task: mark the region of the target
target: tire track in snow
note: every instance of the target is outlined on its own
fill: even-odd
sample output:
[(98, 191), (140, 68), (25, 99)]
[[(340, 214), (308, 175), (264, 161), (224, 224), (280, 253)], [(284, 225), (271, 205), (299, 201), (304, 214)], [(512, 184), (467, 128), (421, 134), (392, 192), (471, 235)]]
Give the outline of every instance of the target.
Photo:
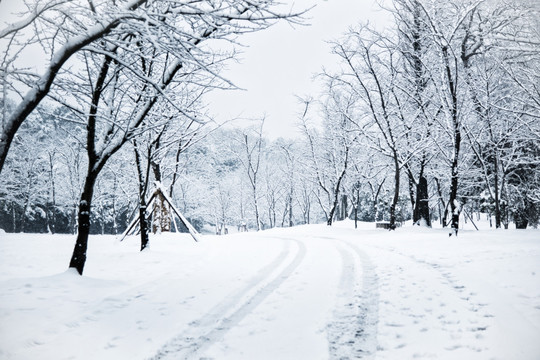
[[(342, 259), (342, 271), (338, 288), (336, 307), (333, 314), (333, 320), (328, 326), (329, 355), (331, 359), (355, 359), (375, 356), (377, 348), (377, 333), (379, 297), (378, 286), (378, 279), (372, 263), (368, 256), (361, 250), (345, 241), (340, 241), (340, 245), (337, 245), (337, 249)], [(335, 243), (335, 239), (330, 239)]]
[[(234, 327), (260, 304), (286, 280), (293, 273), (306, 256), (306, 246), (298, 240), (282, 238), (288, 240), (287, 245), (273, 261), (258, 272), (244, 287), (230, 295), (223, 301), (197, 320), (190, 323), (190, 328), (185, 332), (174, 338), (164, 345), (150, 360), (171, 359), (189, 359), (196, 358), (201, 353), (224, 336), (228, 331)], [(298, 249), (292, 260), (288, 261), (291, 243), (295, 243)]]

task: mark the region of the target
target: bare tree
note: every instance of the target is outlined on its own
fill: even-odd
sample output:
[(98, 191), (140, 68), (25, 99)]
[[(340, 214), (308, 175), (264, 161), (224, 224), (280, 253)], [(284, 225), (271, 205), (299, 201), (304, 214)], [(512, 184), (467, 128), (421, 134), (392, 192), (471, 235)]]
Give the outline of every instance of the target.
[[(70, 266), (82, 274), (84, 268), (90, 223), (90, 211), (95, 181), (106, 162), (128, 141), (150, 127), (154, 127), (163, 120), (158, 113), (153, 112), (157, 104), (168, 104), (185, 117), (198, 121), (190, 109), (182, 108), (183, 103), (175, 107), (175, 92), (186, 90), (185, 84), (199, 85), (200, 79), (195, 78), (199, 72), (214, 80), (216, 72), (211, 68), (216, 62), (214, 57), (199, 46), (201, 42), (211, 37), (216, 38), (225, 37), (234, 32), (241, 31), (240, 25), (235, 27), (232, 21), (246, 19), (257, 27), (257, 21), (265, 24), (269, 17), (268, 12), (262, 4), (249, 4), (232, 8), (226, 7), (225, 12), (213, 11), (197, 11), (191, 24), (194, 28), (193, 33), (184, 32), (176, 34), (176, 28), (167, 27), (167, 31), (173, 31), (170, 38), (173, 43), (165, 43), (156, 48), (154, 42), (144, 43), (131, 34), (118, 36), (125, 41), (121, 48), (116, 42), (112, 49), (92, 48), (92, 57), (87, 57), (87, 64), (96, 63), (95, 71), (88, 65), (89, 83), (92, 89), (87, 120), (87, 140), (88, 170), (84, 187), (79, 205), (79, 231)], [(154, 4), (158, 10), (169, 10), (161, 8), (160, 4)], [(97, 120), (101, 118), (109, 120), (102, 123)], [(133, 51), (124, 51), (132, 47)], [(176, 35), (181, 35), (180, 42)], [(165, 117), (164, 122), (171, 120)]]
[[(279, 144), (280, 148), (284, 154), (284, 167), (282, 167), (283, 178), (286, 179), (285, 188), (288, 188), (285, 201), (285, 209), (283, 212), (283, 216), (281, 226), (285, 226), (286, 223), (291, 228), (294, 224), (294, 220), (293, 207), (295, 192), (296, 179), (298, 175), (297, 163), (298, 163), (297, 155), (294, 150), (294, 144), (290, 141), (289, 143)], [(287, 215), (288, 217), (287, 221), (286, 221)]]
[(345, 69), (343, 73), (336, 76), (331, 76), (332, 80), (341, 86), (348, 92), (355, 97), (357, 107), (361, 106), (363, 115), (359, 116), (355, 123), (358, 132), (370, 140), (371, 144), (392, 161), (394, 182), (394, 192), (390, 208), (390, 229), (396, 229), (396, 209), (399, 198), (401, 170), (408, 159), (403, 156), (403, 137), (407, 132), (400, 120), (399, 104), (395, 95), (395, 79), (398, 73), (397, 65), (392, 48), (386, 42), (382, 36), (366, 27), (362, 27), (358, 30), (352, 30), (343, 42), (335, 44), (333, 52), (342, 60)]
[(351, 130), (351, 116), (350, 112), (352, 103), (349, 98), (344, 98), (337, 88), (330, 86), (328, 92), (326, 101), (323, 105), (322, 111), (324, 132), (320, 134), (308, 126), (308, 114), (312, 100), (304, 100), (304, 109), (301, 119), (302, 130), (307, 143), (309, 162), (313, 179), (317, 185), (318, 192), (314, 193), (319, 204), (325, 215), (328, 227), (332, 225), (336, 213), (343, 184), (350, 161), (350, 155), (356, 139), (356, 133)]
[[(0, 30), (0, 39), (7, 50), (1, 60), (3, 95), (8, 91), (18, 93), (21, 84), (28, 89), (25, 94), (20, 96), (17, 106), (4, 117), (0, 137), (0, 168), (1, 172), (14, 135), (28, 116), (47, 95), (74, 55), (89, 50), (104, 54), (129, 68), (131, 63), (118, 58), (128, 52), (138, 51), (137, 47), (124, 46), (125, 42), (135, 39), (140, 44), (151, 44), (169, 52), (172, 58), (176, 58), (176, 67), (185, 63), (187, 54), (204, 39), (225, 33), (240, 33), (263, 28), (269, 25), (269, 21), (291, 16), (293, 14), (279, 14), (274, 11), (275, 6), (272, 2), (228, 1), (216, 3), (208, 0), (184, 1), (164, 0), (155, 1), (141, 0), (92, 2), (78, 1), (50, 0), (29, 5), (29, 16)], [(41, 44), (48, 61), (42, 74), (29, 74), (15, 61), (19, 55), (35, 44)], [(133, 76), (146, 77), (145, 73), (134, 67)], [(194, 33), (185, 43), (187, 33)], [(39, 31), (27, 31), (31, 26)], [(158, 83), (152, 83), (159, 88)]]
[(238, 136), (236, 140), (240, 145), (241, 153), (238, 158), (241, 163), (247, 177), (250, 186), (252, 203), (253, 207), (257, 231), (261, 230), (262, 228), (259, 206), (260, 188), (259, 190), (260, 183), (259, 178), (261, 167), (261, 162), (263, 154), (263, 149), (264, 143), (263, 134), (264, 118), (260, 120), (260, 124), (258, 127), (239, 132)]
[(395, 8), (392, 10), (398, 31), (398, 41), (395, 48), (400, 52), (403, 69), (396, 88), (393, 92), (400, 106), (399, 115), (403, 122), (403, 127), (407, 129), (406, 138), (408, 156), (410, 160), (404, 164), (408, 176), (409, 194), (413, 212), (413, 223), (418, 224), (423, 223), (431, 227), (429, 204), (428, 185), (426, 169), (431, 158), (429, 144), (433, 130), (433, 118), (437, 117), (438, 108), (437, 103), (431, 100), (434, 84), (429, 73), (430, 69), (427, 65), (434, 60), (430, 51), (430, 43), (429, 34), (422, 9), (418, 0), (399, 0), (394, 3)]
[(460, 171), (459, 173), (464, 118), (470, 110), (467, 106), (461, 78), (464, 73), (462, 60), (474, 55), (477, 49), (474, 36), (470, 31), (471, 27), (470, 19), (478, 9), (479, 1), (470, 2), (468, 1), (461, 4), (434, 4), (428, 8), (423, 3), (418, 2), (424, 16), (426, 26), (430, 34), (434, 52), (440, 60), (436, 67), (432, 70), (436, 77), (435, 80), (438, 99), (441, 107), (441, 117), (435, 118), (449, 137), (452, 151), (448, 153), (441, 149), (446, 155), (450, 170), (450, 193), (448, 202), (450, 207), (452, 232), (457, 236), (459, 225), (459, 218), (461, 210), (461, 204), (458, 198)]

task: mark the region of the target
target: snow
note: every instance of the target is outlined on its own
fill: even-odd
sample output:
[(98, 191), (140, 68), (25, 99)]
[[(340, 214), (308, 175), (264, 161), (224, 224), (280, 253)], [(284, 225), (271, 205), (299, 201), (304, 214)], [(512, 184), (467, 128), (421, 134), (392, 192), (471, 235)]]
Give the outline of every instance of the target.
[(139, 238), (130, 236), (120, 243), (114, 236), (91, 236), (84, 277), (66, 269), (74, 243), (74, 236), (43, 234), (1, 234), (0, 239), (0, 359), (7, 359), (334, 359), (540, 359), (540, 230), (460, 230), (459, 236), (449, 238), (445, 230), (406, 226), (390, 232), (362, 222), (357, 230), (347, 220), (332, 227), (313, 225), (221, 236), (200, 235), (200, 242), (194, 242), (188, 234), (165, 234), (151, 237), (151, 251), (139, 252)]

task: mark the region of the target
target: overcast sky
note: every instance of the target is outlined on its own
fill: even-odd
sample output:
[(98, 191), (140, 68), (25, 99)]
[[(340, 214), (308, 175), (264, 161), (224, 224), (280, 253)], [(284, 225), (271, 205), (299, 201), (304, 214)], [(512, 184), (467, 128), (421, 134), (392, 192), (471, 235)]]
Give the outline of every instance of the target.
[(330, 46), (326, 41), (338, 39), (348, 28), (361, 22), (369, 21), (378, 27), (384, 24), (388, 17), (376, 4), (374, 0), (304, 0), (295, 2), (295, 8), (300, 9), (317, 5), (307, 14), (309, 26), (297, 26), (293, 27), (285, 22), (279, 23), (266, 30), (242, 36), (238, 41), (247, 46), (241, 50), (238, 63), (231, 62), (228, 70), (222, 74), (245, 91), (214, 91), (207, 98), (210, 110), (219, 121), (237, 117), (248, 118), (257, 118), (266, 117), (264, 131), (267, 136), (274, 138), (282, 136), (289, 138), (297, 136), (296, 122), (298, 118), (297, 114), (302, 110), (295, 95), (316, 97), (320, 90), (312, 76), (321, 72), (323, 66), (331, 69), (336, 58), (330, 54)]
[[(235, 118), (266, 118), (264, 129), (265, 134), (271, 138), (282, 137), (295, 137), (297, 132), (296, 125), (298, 114), (302, 109), (295, 95), (317, 97), (320, 91), (313, 77), (322, 71), (323, 66), (331, 70), (336, 58), (330, 54), (330, 46), (327, 41), (338, 39), (345, 33), (348, 28), (361, 22), (369, 21), (377, 27), (383, 27), (388, 17), (378, 6), (374, 0), (281, 0), (288, 6), (292, 6), (296, 11), (313, 8), (305, 15), (307, 26), (292, 25), (283, 21), (265, 30), (243, 35), (238, 39), (243, 45), (237, 63), (230, 60), (228, 68), (222, 75), (245, 91), (213, 91), (206, 99), (210, 113), (220, 122)], [(24, 9), (19, 0), (0, 0), (0, 23), (11, 20), (9, 14), (15, 10), (20, 11)], [(26, 56), (30, 59), (18, 59), (26, 66), (32, 66), (35, 60), (30, 56)], [(246, 122), (237, 122), (240, 127)]]

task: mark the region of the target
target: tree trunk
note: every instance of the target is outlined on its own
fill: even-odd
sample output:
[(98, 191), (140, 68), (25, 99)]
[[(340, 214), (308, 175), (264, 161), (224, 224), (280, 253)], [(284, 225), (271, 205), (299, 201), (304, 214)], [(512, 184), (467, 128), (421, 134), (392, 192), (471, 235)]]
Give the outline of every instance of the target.
[(373, 202), (373, 210), (374, 220), (375, 222), (378, 221), (379, 215), (378, 198), (378, 194), (377, 194), (374, 199)]
[(450, 196), (449, 201), (451, 213), (451, 228), (453, 232), (456, 236), (458, 235), (459, 223), (459, 216), (461, 210), (457, 200), (458, 182), (459, 177), (458, 166), (458, 159), (460, 150), (461, 134), (458, 123), (456, 119), (454, 119), (454, 130), (455, 134), (454, 153), (451, 170), (451, 177)]
[(80, 275), (82, 276), (86, 259), (87, 246), (90, 229), (90, 221), (91, 205), (96, 179), (105, 163), (105, 160), (98, 166), (98, 158), (95, 149), (96, 116), (100, 98), (109, 68), (112, 59), (108, 56), (104, 58), (93, 92), (91, 104), (87, 122), (87, 147), (88, 163), (87, 174), (84, 185), (79, 204), (78, 215), (78, 233), (75, 247), (70, 262), (69, 268), (75, 268)]
[(257, 229), (257, 231), (260, 231), (261, 229), (260, 217), (259, 213), (258, 204), (257, 198), (256, 187), (254, 184), (252, 189), (253, 191), (254, 210), (255, 212), (255, 217)]
[(459, 205), (457, 202), (458, 177), (457, 164), (457, 158), (455, 158), (453, 162), (452, 169), (450, 196), (449, 202), (450, 206), (451, 218), (451, 228), (452, 232), (450, 234), (454, 233), (457, 237), (459, 226), (459, 216), (460, 212)]
[(272, 210), (272, 223), (270, 227), (273, 228), (276, 226), (276, 216), (275, 205), (273, 205)]
[(12, 216), (11, 218), (12, 222), (12, 232), (16, 233), (16, 224), (17, 226), (16, 217), (16, 205), (12, 200), (11, 204)]
[(52, 154), (49, 154), (49, 175), (51, 187), (50, 190), (51, 198), (51, 202), (47, 214), (51, 214), (47, 216), (48, 227), (47, 225), (47, 230), (54, 234), (56, 233), (56, 195), (55, 190), (54, 167), (54, 159)]
[(146, 178), (143, 172), (142, 164), (139, 152), (137, 148), (137, 143), (133, 140), (136, 162), (139, 184), (139, 226), (141, 238), (141, 244), (140, 251), (142, 251), (149, 246), (148, 227), (146, 212), (147, 208), (146, 199), (145, 200), (148, 181), (149, 170), (149, 166), (147, 166), (146, 173)]
[[(447, 212), (448, 206), (444, 201), (443, 197), (442, 190), (439, 179), (436, 177), (434, 178), (437, 188), (438, 199), (439, 207), (439, 216), (440, 222), (443, 228), (447, 226), (447, 221), (446, 223), (447, 216)], [(444, 207), (444, 215), (442, 214), (441, 207)]]
[(78, 215), (78, 231), (77, 238), (69, 266), (71, 268), (75, 268), (81, 276), (83, 273), (87, 255), (87, 250), (88, 238), (90, 230), (90, 218), (91, 206), (95, 182), (97, 178), (98, 172), (90, 170), (92, 169), (94, 163), (90, 162), (89, 169), (84, 185), (84, 189), (81, 195), (79, 204)]
[(339, 196), (339, 191), (336, 191), (335, 195), (334, 196), (334, 200), (328, 216), (327, 223), (328, 226), (331, 226), (333, 222), (333, 218), (337, 207), (338, 206)]
[(417, 224), (423, 220), (428, 227), (431, 227), (431, 223), (429, 207), (428, 184), (427, 179), (422, 175), (421, 175), (418, 182), (416, 193), (416, 199), (415, 206), (413, 214), (413, 220), (414, 224)]
[(30, 201), (29, 190), (27, 194), (26, 194), (24, 203), (21, 216), (21, 223), (20, 232), (23, 233), (25, 232), (26, 228), (27, 217), (26, 215), (29, 205)]
[(494, 190), (495, 212), (495, 219), (496, 227), (497, 229), (501, 228), (501, 212), (500, 203), (499, 182), (498, 165), (498, 161), (497, 157), (498, 155), (496, 150), (494, 150), (493, 159), (493, 167), (494, 167), (493, 171), (494, 175)]
[(400, 171), (398, 159), (396, 152), (394, 155), (395, 175), (394, 182), (395, 180), (394, 194), (392, 202), (390, 208), (390, 222), (389, 226), (390, 230), (395, 230), (396, 226), (396, 210), (399, 199), (400, 177)]
[(77, 214), (77, 205), (73, 204), (69, 214), (68, 226), (70, 230), (70, 234), (74, 235), (78, 233)]
[(162, 179), (161, 172), (160, 164), (154, 160), (150, 160), (149, 158), (149, 160), (151, 163), (152, 170), (156, 181), (161, 183)]
[(358, 215), (358, 210), (360, 202), (359, 195), (359, 187), (357, 187), (355, 203), (354, 207), (355, 219), (355, 229), (357, 229)]
[(293, 191), (291, 188), (291, 190), (288, 201), (289, 207), (289, 227), (292, 227), (293, 225)]
[[(409, 198), (410, 196), (411, 207), (413, 211), (413, 224), (414, 222), (415, 224), (418, 219), (414, 220), (414, 215), (417, 210), (418, 190), (418, 185), (415, 181), (412, 173), (410, 169), (407, 172), (408, 178)], [(416, 193), (415, 195), (415, 191), (416, 189)]]
[(141, 238), (141, 242), (140, 251), (142, 251), (149, 246), (148, 225), (147, 217), (146, 214), (147, 206), (144, 195), (140, 197), (139, 210), (139, 226)]
[(348, 165), (349, 148), (347, 146), (345, 149), (345, 157), (344, 161), (343, 168), (335, 186), (334, 191), (334, 197), (332, 207), (331, 207), (327, 221), (327, 225), (330, 226), (332, 225), (333, 218), (338, 204), (340, 191), (341, 183), (346, 173)]
[(340, 215), (340, 220), (345, 220), (347, 217), (348, 199), (347, 194), (346, 196), (345, 194), (341, 196)]
[[(442, 52), (445, 65), (446, 78), (448, 85), (449, 94), (451, 97), (451, 109), (450, 107), (453, 129), (453, 143), (454, 147), (453, 152), (451, 170), (451, 179), (449, 203), (451, 212), (451, 227), (452, 231), (450, 234), (451, 236), (453, 232), (457, 237), (459, 225), (459, 216), (460, 210), (457, 198), (459, 171), (458, 166), (461, 141), (461, 137), (460, 124), (458, 110), (458, 101), (457, 86), (458, 88), (457, 76), (452, 76), (452, 68), (449, 61), (448, 47), (443, 45)], [(458, 71), (457, 67), (454, 71)]]

